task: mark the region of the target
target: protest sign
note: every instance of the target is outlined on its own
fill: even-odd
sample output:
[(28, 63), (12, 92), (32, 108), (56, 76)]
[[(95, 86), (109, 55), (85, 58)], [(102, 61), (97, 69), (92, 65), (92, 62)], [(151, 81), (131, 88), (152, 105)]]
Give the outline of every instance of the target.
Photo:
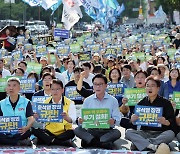
[(27, 65), (27, 72), (29, 73), (33, 71), (37, 73), (38, 74), (40, 74), (42, 66), (41, 64), (32, 62), (28, 62)]
[(14, 37), (8, 37), (7, 40), (10, 44), (15, 45), (16, 43), (16, 41)]
[(38, 116), (38, 117), (37, 121), (42, 122), (62, 122), (63, 120), (63, 118), (61, 114), (63, 112), (63, 108), (62, 104), (43, 104), (39, 103), (37, 104), (36, 105), (36, 109)]
[(45, 45), (40, 45), (36, 46), (36, 56), (38, 57), (45, 56), (47, 53), (47, 49)]
[(16, 51), (14, 50), (11, 55), (12, 55), (12, 60), (14, 61), (18, 61), (19, 59), (19, 61), (23, 60), (22, 50), (21, 52), (20, 50)]
[(91, 51), (91, 53), (98, 53), (100, 50), (101, 49), (99, 44), (96, 44), (92, 45), (88, 45), (86, 49), (87, 51)]
[(88, 45), (93, 45), (94, 44), (94, 40), (90, 38), (84, 40), (84, 44), (87, 46)]
[(64, 41), (65, 45), (69, 45), (72, 41), (71, 39), (65, 39)]
[(23, 36), (18, 36), (17, 39), (17, 43), (20, 43), (18, 42), (23, 43), (24, 43), (25, 39), (25, 37)]
[(147, 126), (152, 127), (161, 127), (161, 125), (162, 124), (158, 123), (158, 118), (161, 117), (162, 117), (162, 107), (158, 107), (146, 106), (136, 105), (135, 108), (135, 114), (139, 117), (137, 121), (135, 121), (135, 125)]
[(22, 127), (22, 121), (20, 116), (0, 116), (0, 133), (18, 133), (18, 129)]
[(142, 62), (145, 60), (145, 56), (144, 52), (136, 52), (138, 53), (134, 53), (133, 55)]
[(90, 52), (86, 52), (84, 53), (79, 53), (79, 60), (82, 61), (91, 61), (91, 53)]
[(64, 38), (68, 39), (69, 37), (69, 33), (70, 35), (69, 30), (62, 29), (58, 28), (55, 28), (54, 31), (54, 36), (57, 37)]
[(82, 117), (83, 121), (82, 126), (84, 128), (110, 128), (110, 124), (109, 126), (108, 121), (110, 118), (110, 113), (109, 109), (105, 109), (101, 108), (103, 109), (82, 109)]
[(57, 55), (64, 56), (68, 56), (70, 49), (71, 48), (67, 45), (62, 45), (64, 46), (58, 46), (57, 49)]
[(106, 48), (104, 57), (108, 58), (106, 57), (111, 56), (115, 58), (117, 56), (116, 53), (117, 55), (116, 51), (118, 50), (110, 46), (106, 46), (108, 47)]
[(145, 89), (143, 88), (125, 88), (124, 94), (126, 99), (127, 97), (128, 99), (128, 106), (134, 106), (142, 99), (147, 95)]
[(176, 104), (176, 109), (180, 109), (180, 92), (174, 91), (173, 94), (173, 100)]
[(65, 87), (65, 96), (70, 99), (73, 100), (81, 100), (84, 98), (77, 92), (76, 87), (77, 86), (67, 86), (69, 87)]
[(2, 58), (3, 57), (4, 59), (4, 56), (8, 55), (8, 51), (6, 49), (2, 48), (0, 50), (0, 57)]
[(35, 79), (31, 79), (21, 78), (20, 81), (20, 86), (21, 88), (20, 93), (34, 93), (35, 91), (35, 82), (36, 84)]
[(174, 60), (174, 55), (176, 51), (177, 50), (173, 48), (170, 48), (167, 50), (167, 54), (171, 60)]
[(115, 83), (108, 83), (106, 90), (108, 94), (109, 93), (111, 95), (112, 95), (116, 97), (123, 97), (123, 94), (124, 92), (122, 88), (123, 88), (123, 84), (121, 83), (113, 84)]
[(49, 98), (49, 96), (32, 96), (32, 103), (31, 101), (33, 112), (36, 113), (37, 112), (36, 109), (36, 104), (39, 103), (43, 104), (45, 100)]
[(103, 42), (107, 44), (110, 44), (112, 42), (112, 38), (111, 37), (107, 37), (103, 39)]
[(5, 92), (6, 90), (7, 82), (7, 78), (0, 78), (0, 92)]
[(33, 48), (32, 44), (28, 43), (24, 45), (24, 50), (27, 51), (31, 51)]
[(77, 43), (75, 44), (71, 44), (70, 47), (70, 51), (74, 53), (76, 52), (76, 53), (81, 51), (81, 46)]
[(148, 61), (150, 60), (154, 57), (153, 56), (146, 54), (145, 58), (147, 62)]
[(121, 54), (122, 50), (122, 46), (120, 45), (111, 45), (111, 47), (115, 49), (117, 54)]

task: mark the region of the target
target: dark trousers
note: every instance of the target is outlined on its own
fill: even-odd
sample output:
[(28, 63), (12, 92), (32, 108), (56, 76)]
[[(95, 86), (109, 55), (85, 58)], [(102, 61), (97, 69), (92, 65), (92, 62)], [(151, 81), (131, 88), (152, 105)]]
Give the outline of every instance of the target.
[(10, 134), (0, 133), (0, 144), (7, 145), (17, 145), (18, 141), (21, 140), (28, 139), (26, 138), (30, 137), (31, 133), (30, 131), (25, 131), (27, 132), (22, 135), (20, 134), (13, 134), (15, 135)]
[(131, 128), (136, 130), (137, 128), (137, 126), (132, 124), (133, 123), (131, 123), (129, 118), (124, 117), (121, 119), (120, 126), (126, 129), (130, 129)]
[(73, 139), (75, 135), (73, 131), (74, 130), (68, 130), (61, 134), (56, 136), (56, 135), (53, 134), (49, 131), (45, 129), (46, 130), (40, 129), (41, 128), (35, 129), (33, 127), (32, 132), (38, 139), (38, 144), (54, 145), (63, 145), (67, 144), (65, 142), (68, 140)]
[(117, 129), (87, 129), (87, 130), (83, 128), (80, 126), (78, 126), (74, 131), (75, 135), (81, 139), (85, 141), (89, 144), (93, 139), (97, 139), (102, 143), (114, 142), (115, 141), (120, 138), (121, 134), (119, 130)]

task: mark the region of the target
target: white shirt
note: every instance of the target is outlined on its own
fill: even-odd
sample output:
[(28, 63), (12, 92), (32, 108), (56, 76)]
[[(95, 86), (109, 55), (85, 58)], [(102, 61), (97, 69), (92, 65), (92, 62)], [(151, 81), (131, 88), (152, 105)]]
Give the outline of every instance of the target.
[(161, 79), (161, 81), (166, 82), (170, 79), (166, 76), (165, 77)]
[(63, 75), (61, 73), (55, 72), (55, 77), (58, 79), (62, 81), (63, 85), (64, 87), (65, 85), (65, 79)]
[(91, 88), (93, 85), (92, 80), (95, 75), (91, 73), (90, 72), (88, 78), (84, 78), (83, 81), (87, 82), (90, 86)]
[(8, 76), (12, 76), (11, 75), (10, 71), (4, 68), (3, 69), (2, 74), (2, 78), (4, 78)]
[(72, 78), (74, 78), (74, 74), (73, 71), (70, 75), (68, 72), (68, 70), (66, 70), (66, 71), (62, 73), (63, 78), (64, 76), (65, 81), (65, 85), (70, 81), (71, 81)]
[[(69, 117), (72, 119), (72, 123), (74, 123), (75, 122), (77, 117), (76, 116), (76, 109), (75, 105), (71, 100), (68, 112)], [(58, 103), (59, 104), (63, 103), (62, 102), (62, 96), (61, 99)], [(55, 103), (53, 99), (52, 98), (52, 103), (55, 104), (58, 104), (56, 103)]]

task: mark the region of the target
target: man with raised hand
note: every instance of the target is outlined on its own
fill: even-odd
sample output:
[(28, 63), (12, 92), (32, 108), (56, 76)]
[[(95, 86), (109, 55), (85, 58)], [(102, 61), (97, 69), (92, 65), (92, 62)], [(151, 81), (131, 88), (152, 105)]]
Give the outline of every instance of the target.
[(96, 74), (92, 80), (93, 84), (93, 88), (95, 93), (85, 99), (83, 105), (82, 109), (109, 109), (110, 117), (108, 121), (110, 128), (105, 129), (97, 128), (87, 128), (89, 129), (82, 128), (83, 119), (81, 118), (78, 119), (79, 125), (74, 131), (76, 136), (82, 139), (81, 146), (84, 147), (93, 146), (102, 148), (111, 149), (113, 148), (113, 142), (120, 138), (121, 134), (119, 130), (114, 128), (115, 125), (119, 125), (119, 124), (121, 117), (120, 113), (117, 99), (106, 92), (107, 83), (107, 79), (104, 75), (100, 74)]

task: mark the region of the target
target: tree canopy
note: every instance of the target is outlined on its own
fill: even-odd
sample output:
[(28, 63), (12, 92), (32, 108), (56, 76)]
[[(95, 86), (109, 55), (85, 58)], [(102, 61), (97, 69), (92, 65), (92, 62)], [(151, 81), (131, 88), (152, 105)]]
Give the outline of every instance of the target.
[[(26, 20), (35, 19), (33, 20), (38, 20), (38, 19), (46, 21), (47, 24), (50, 24), (50, 22), (52, 19), (56, 19), (58, 23), (59, 22), (61, 21), (63, 7), (62, 3), (60, 6), (55, 12), (53, 16), (51, 16), (51, 10), (45, 10), (41, 7), (32, 7), (26, 4), (20, 0), (16, 0), (16, 3), (11, 5), (11, 19), (16, 20), (20, 20), (18, 21), (23, 22), (24, 16), (25, 13)], [(117, 0), (121, 6), (122, 3), (124, 3), (125, 7), (125, 11), (121, 14), (121, 17), (126, 16), (127, 16), (130, 18), (137, 18), (138, 16), (138, 11), (134, 12), (131, 10), (134, 8), (139, 8), (140, 4), (140, 0), (121, 0)], [(162, 5), (164, 11), (168, 14), (172, 15), (173, 10), (180, 10), (180, 0), (155, 0), (157, 8), (160, 6), (158, 5)], [(8, 3), (6, 3), (5, 5), (4, 0), (0, 0), (0, 18), (1, 20), (6, 19), (10, 19), (10, 4)], [(90, 17), (85, 13), (84, 9), (82, 9), (83, 17), (81, 20), (82, 21), (92, 21), (91, 17)], [(145, 7), (146, 9), (144, 0), (141, 0), (142, 1), (143, 9), (144, 13), (146, 10), (145, 11)]]

